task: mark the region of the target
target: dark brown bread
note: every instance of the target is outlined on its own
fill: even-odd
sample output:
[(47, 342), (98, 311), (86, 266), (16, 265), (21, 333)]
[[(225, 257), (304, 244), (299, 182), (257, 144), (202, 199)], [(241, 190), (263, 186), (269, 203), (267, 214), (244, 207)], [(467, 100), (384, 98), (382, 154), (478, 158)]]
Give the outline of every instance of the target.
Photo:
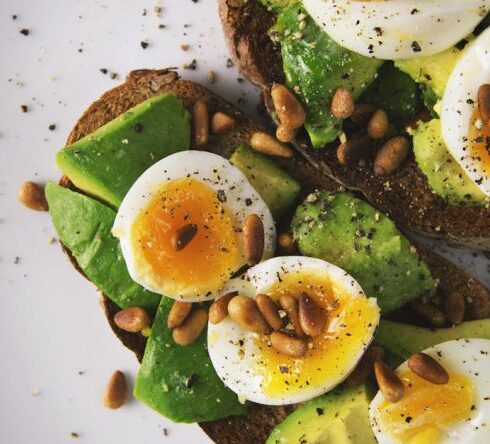
[[(265, 129), (247, 117), (231, 105), (201, 86), (184, 80), (179, 80), (176, 72), (171, 70), (138, 70), (130, 73), (123, 84), (107, 92), (87, 109), (78, 121), (68, 138), (67, 144), (72, 143), (90, 133), (135, 105), (152, 96), (166, 92), (171, 92), (180, 98), (189, 110), (198, 99), (206, 100), (211, 112), (221, 111), (233, 116), (236, 120), (235, 129), (229, 133), (218, 136), (211, 136), (208, 148), (227, 157), (241, 143), (248, 143), (253, 132)], [(264, 442), (274, 426), (284, 419), (294, 407), (276, 407), (252, 405), (247, 415), (242, 417), (232, 417), (208, 423), (200, 424), (204, 431), (217, 443), (230, 444), (244, 444)], [(490, 317), (490, 291), (463, 271), (421, 246), (420, 251), (429, 265), (434, 276), (441, 280), (441, 293), (448, 294), (452, 291), (459, 291), (466, 297), (472, 296), (473, 300), (467, 313), (468, 319)], [(280, 161), (302, 183), (305, 193), (317, 188), (332, 190), (339, 190), (338, 185), (326, 176), (316, 173), (313, 168), (299, 157)], [(125, 346), (132, 350), (141, 362), (146, 341), (140, 334), (124, 332), (114, 324), (113, 319), (119, 308), (102, 294), (101, 301), (111, 328)], [(65, 176), (61, 181), (62, 185), (73, 188), (69, 180)], [(74, 259), (65, 248), (74, 266), (80, 271)]]
[[(376, 207), (395, 221), (399, 226), (431, 237), (444, 239), (451, 242), (490, 251), (490, 208), (478, 207), (462, 207), (451, 205), (433, 193), (424, 174), (419, 169), (412, 155), (395, 174), (388, 177), (376, 177), (373, 172), (372, 161), (363, 166), (341, 166), (337, 160), (334, 146), (320, 150), (312, 148), (305, 137), (302, 142), (297, 144), (297, 149), (321, 172), (334, 179), (348, 189), (360, 191)], [(265, 42), (268, 38), (267, 31), (274, 22), (274, 15), (256, 0), (219, 0), (219, 8), (225, 36), (232, 58), (246, 78), (262, 88), (266, 105), (271, 109), (270, 102), (267, 98), (272, 82), (282, 83), (284, 79), (279, 48)]]

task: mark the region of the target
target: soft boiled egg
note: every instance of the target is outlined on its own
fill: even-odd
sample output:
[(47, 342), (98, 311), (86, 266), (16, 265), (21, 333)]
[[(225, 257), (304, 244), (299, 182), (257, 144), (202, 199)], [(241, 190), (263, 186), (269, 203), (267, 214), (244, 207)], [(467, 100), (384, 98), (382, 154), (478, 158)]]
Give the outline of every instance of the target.
[[(243, 174), (227, 160), (215, 154), (199, 151), (184, 151), (167, 157), (157, 162), (140, 176), (126, 195), (118, 211), (112, 231), (120, 240), (122, 252), (132, 279), (147, 289), (175, 299), (194, 301), (210, 299), (216, 296), (216, 292), (247, 262), (244, 253), (244, 243), (242, 237), (242, 228), (245, 218), (251, 214), (259, 215), (264, 228), (264, 245), (263, 258), (267, 259), (273, 254), (276, 234), (274, 222), (268, 207)], [(184, 238), (180, 247), (176, 248), (176, 235)]]
[(441, 112), (441, 124), (442, 134), (448, 149), (454, 158), (462, 167), (470, 178), (486, 195), (490, 197), (490, 124), (484, 124), (481, 118), (478, 105), (478, 91), (480, 86), (490, 82), (490, 29), (488, 29), (465, 49), (449, 78), (442, 101)]
[(309, 339), (306, 353), (300, 358), (295, 358), (278, 351), (271, 346), (270, 337), (244, 330), (229, 317), (216, 324), (210, 322), (208, 326), (208, 350), (215, 370), (224, 383), (242, 399), (269, 405), (281, 405), (302, 402), (323, 394), (342, 382), (351, 372), (372, 340), (379, 321), (380, 311), (375, 299), (366, 297), (358, 283), (343, 270), (322, 260), (306, 257), (276, 257), (250, 268), (245, 275), (229, 282), (221, 293), (237, 292), (241, 295), (253, 298), (258, 294), (266, 294), (277, 302), (282, 295), (292, 295), (296, 298), (305, 291), (327, 314), (323, 333)]
[(370, 57), (389, 60), (409, 58), (434, 54), (449, 48), (470, 34), (490, 9), (490, 0), (388, 0), (384, 1), (340, 0), (303, 0), (303, 5), (318, 25), (334, 40), (340, 45), (357, 53)]
[(485, 444), (490, 442), (490, 340), (480, 339), (462, 339), (445, 342), (423, 351), (442, 365), (449, 375), (449, 380), (447, 384), (436, 385), (418, 376), (409, 369), (406, 361), (395, 371), (405, 384), (405, 393), (402, 399), (395, 403), (386, 401), (381, 392), (377, 393), (370, 406), (370, 416), (373, 429), (379, 444), (405, 443), (410, 444), (438, 444), (446, 443)]

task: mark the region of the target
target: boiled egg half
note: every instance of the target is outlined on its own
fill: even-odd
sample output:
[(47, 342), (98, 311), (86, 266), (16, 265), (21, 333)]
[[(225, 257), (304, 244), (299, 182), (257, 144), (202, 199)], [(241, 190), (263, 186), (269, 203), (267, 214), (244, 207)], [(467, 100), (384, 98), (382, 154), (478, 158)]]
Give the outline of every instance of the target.
[(449, 383), (440, 385), (434, 384), (418, 376), (409, 369), (406, 361), (395, 371), (405, 384), (405, 393), (402, 399), (396, 403), (386, 401), (381, 392), (377, 393), (370, 406), (370, 416), (373, 429), (379, 444), (405, 443), (410, 444), (437, 444), (450, 443), (481, 444), (490, 443), (490, 340), (482, 339), (462, 339), (445, 342), (423, 351), (442, 365), (449, 374)]
[[(242, 232), (242, 226), (247, 215), (254, 214), (260, 217), (264, 228), (264, 259), (271, 257), (274, 250), (276, 233), (273, 218), (266, 204), (242, 173), (227, 160), (215, 154), (199, 151), (184, 151), (167, 157), (157, 162), (140, 176), (126, 195), (118, 211), (112, 231), (120, 240), (122, 252), (132, 279), (147, 289), (172, 298), (193, 301), (212, 299), (216, 293), (246, 262)], [(182, 248), (175, 247), (175, 235), (186, 232), (186, 245)]]
[(301, 358), (294, 358), (278, 351), (271, 346), (268, 335), (262, 335), (244, 330), (229, 317), (216, 324), (208, 323), (208, 350), (215, 370), (224, 383), (242, 399), (269, 405), (283, 405), (306, 401), (329, 391), (343, 381), (351, 372), (372, 340), (379, 321), (380, 311), (375, 299), (367, 298), (359, 284), (345, 271), (327, 262), (314, 258), (294, 256), (270, 259), (249, 269), (245, 275), (229, 282), (222, 291), (222, 295), (234, 291), (254, 299), (257, 294), (266, 294), (276, 301), (285, 293), (296, 297), (305, 291), (327, 314), (327, 321), (322, 334), (309, 339), (307, 351)]
[(387, 0), (383, 1), (341, 0), (303, 0), (303, 5), (314, 20), (328, 35), (340, 45), (362, 55), (379, 59), (395, 60), (435, 54), (451, 47), (470, 34), (490, 9), (490, 0)]
[(442, 101), (441, 110), (441, 126), (442, 134), (448, 149), (454, 158), (462, 167), (470, 178), (486, 195), (490, 197), (490, 124), (484, 124), (481, 118), (478, 105), (478, 91), (481, 85), (490, 83), (490, 29), (487, 29), (471, 43), (465, 49), (449, 78)]

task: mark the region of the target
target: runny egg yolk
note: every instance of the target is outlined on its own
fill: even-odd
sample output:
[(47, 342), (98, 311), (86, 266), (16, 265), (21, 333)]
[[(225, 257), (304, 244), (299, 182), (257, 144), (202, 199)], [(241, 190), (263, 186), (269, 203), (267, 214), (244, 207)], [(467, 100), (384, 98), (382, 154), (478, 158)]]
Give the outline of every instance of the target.
[(304, 291), (320, 306), (327, 312), (327, 318), (324, 333), (309, 340), (309, 349), (302, 358), (294, 358), (281, 353), (270, 346), (266, 336), (256, 338), (257, 344), (261, 352), (257, 370), (263, 377), (262, 390), (267, 394), (273, 396), (287, 393), (298, 393), (306, 387), (314, 387), (332, 380), (332, 386), (344, 379), (355, 364), (370, 339), (372, 326), (377, 323), (378, 315), (377, 305), (370, 303), (366, 297), (354, 297), (347, 289), (335, 284), (326, 276), (314, 271), (302, 270), (281, 275), (281, 280), (266, 292), (272, 299), (277, 300), (284, 294), (299, 295)]
[(398, 374), (404, 382), (406, 389), (404, 397), (398, 403), (391, 403), (385, 400), (379, 407), (379, 414), (378, 421), (390, 428), (389, 432), (399, 442), (413, 444), (436, 444), (441, 441), (444, 436), (444, 429), (452, 424), (471, 418), (471, 412), (474, 407), (474, 386), (471, 380), (465, 376), (450, 372), (450, 378), (448, 384), (438, 385), (434, 384), (420, 377), (407, 369)]
[[(200, 180), (188, 178), (169, 181), (156, 192), (147, 206), (136, 218), (131, 228), (131, 241), (136, 261), (136, 269), (148, 279), (154, 288), (160, 289), (162, 293), (177, 295), (183, 298), (216, 290), (229, 279), (231, 274), (240, 267), (241, 257), (235, 219), (213, 189)], [(196, 224), (197, 233), (188, 245), (180, 251), (176, 251), (171, 240), (177, 230), (188, 224)]]
[(487, 170), (490, 170), (490, 124), (485, 124), (483, 123), (479, 109), (475, 108), (472, 114), (469, 128), (468, 141), (470, 152), (472, 158), (480, 159)]

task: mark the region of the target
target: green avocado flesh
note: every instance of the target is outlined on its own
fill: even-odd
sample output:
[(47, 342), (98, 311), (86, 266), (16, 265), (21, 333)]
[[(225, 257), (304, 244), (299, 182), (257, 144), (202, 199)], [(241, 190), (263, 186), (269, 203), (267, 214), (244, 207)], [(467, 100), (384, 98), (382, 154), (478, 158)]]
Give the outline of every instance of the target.
[(455, 327), (438, 329), (429, 329), (382, 319), (379, 325), (374, 341), (392, 355), (397, 356), (397, 364), (403, 362), (412, 354), (443, 342), (464, 338), (468, 339), (471, 338), (490, 339), (490, 319), (477, 320), (464, 322)]
[(487, 200), (485, 195), (469, 178), (464, 170), (454, 159), (449, 152), (442, 137), (441, 130), (441, 124), (439, 119), (434, 119), (426, 123), (419, 122), (417, 128), (412, 132), (413, 140), (413, 149), (418, 166), (428, 179), (429, 184), (436, 194), (447, 200), (454, 205), (484, 205)]
[(159, 160), (169, 155), (189, 148), (190, 140), (190, 126), (189, 115), (181, 102), (171, 94), (164, 94), (146, 100), (89, 135), (59, 151), (56, 156), (57, 165), (79, 189), (91, 195), (98, 197), (114, 207), (118, 207), (129, 189), (139, 176), (149, 167)]
[(300, 184), (272, 160), (261, 154), (254, 151), (248, 147), (242, 145), (235, 151), (230, 160), (248, 179), (251, 184), (265, 201), (276, 221), (292, 210), (296, 202), (301, 188)]
[(321, 191), (308, 196), (305, 202), (297, 209), (291, 225), (294, 237), (301, 253), (306, 256), (316, 257), (332, 263), (347, 271), (356, 279), (369, 297), (376, 297), (383, 315), (405, 305), (408, 301), (432, 294), (437, 286), (428, 268), (408, 241), (395, 226), (392, 221), (365, 202), (348, 193), (332, 193)]
[(115, 211), (103, 204), (93, 199), (60, 186), (53, 183), (48, 183), (45, 191), (53, 224), (59, 236), (60, 240), (72, 254), (80, 268), (91, 282), (119, 306), (123, 308), (135, 306), (144, 307), (151, 315), (155, 312), (161, 299), (160, 295), (148, 291), (133, 281), (128, 272), (118, 241), (110, 232), (116, 215)]
[(297, 93), (306, 110), (306, 120), (305, 127), (315, 148), (320, 148), (335, 140), (342, 130), (342, 121), (334, 117), (330, 112), (331, 101), (336, 89), (342, 87), (349, 88), (357, 99), (376, 77), (377, 70), (383, 62), (354, 53), (340, 46), (321, 30), (309, 16), (304, 8), (297, 4), (292, 5), (282, 9), (278, 17), (276, 26), (272, 32), (280, 40), (284, 71), (288, 86), (292, 90)]
[(134, 396), (146, 405), (175, 422), (183, 422), (187, 423), (211, 421), (228, 416), (245, 414), (247, 406), (239, 403), (236, 394), (226, 388), (215, 372), (207, 351), (207, 333), (206, 329), (195, 342), (187, 346), (181, 346), (176, 344), (173, 339), (171, 330), (167, 327), (167, 316), (174, 301), (166, 298), (162, 298), (146, 347), (143, 361), (135, 381)]
[(376, 440), (369, 421), (368, 409), (371, 397), (365, 385), (353, 388), (339, 388), (304, 404), (296, 410), (274, 429), (265, 444), (376, 444)]
[(259, 0), (260, 4), (261, 3), (269, 9), (275, 12), (279, 12), (282, 9), (294, 3), (298, 3), (298, 0)]

